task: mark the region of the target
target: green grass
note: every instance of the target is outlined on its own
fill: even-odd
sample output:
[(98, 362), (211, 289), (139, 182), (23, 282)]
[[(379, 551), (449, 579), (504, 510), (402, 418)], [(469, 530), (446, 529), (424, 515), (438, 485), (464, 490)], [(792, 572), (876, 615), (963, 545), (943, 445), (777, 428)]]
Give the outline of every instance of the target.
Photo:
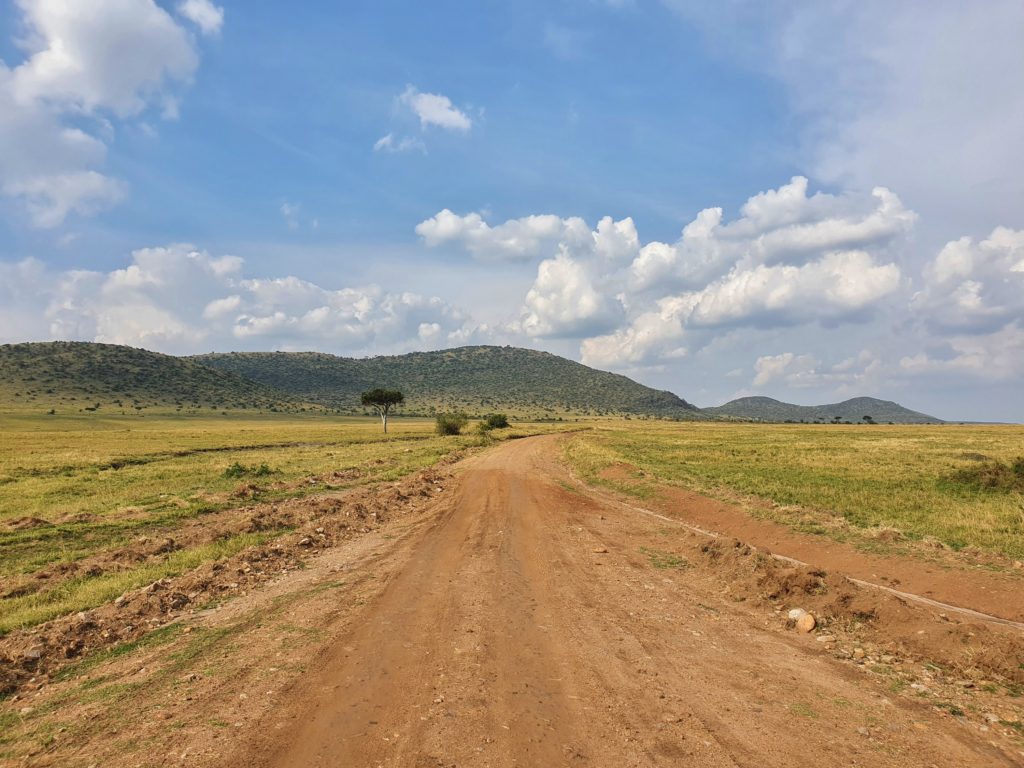
[[(963, 473), (983, 460), (1012, 465), (1024, 445), (1024, 426), (864, 426), (738, 424), (645, 422), (641, 425), (603, 423), (596, 430), (575, 434), (566, 447), (567, 459), (585, 480), (639, 496), (651, 496), (662, 482), (743, 503), (752, 514), (786, 523), (802, 530), (844, 537), (882, 527), (895, 528), (912, 540), (931, 536), (952, 548), (975, 547), (1017, 558), (1024, 557), (1024, 496), (1011, 489), (962, 482)], [(625, 471), (610, 475), (605, 469), (624, 466)], [(645, 474), (634, 478), (634, 468)], [(773, 504), (756, 504), (759, 498)]]
[[(237, 416), (220, 417), (146, 416), (32, 417), (0, 414), (4, 439), (0, 447), (0, 577), (32, 572), (49, 563), (75, 560), (125, 543), (135, 536), (173, 531), (181, 522), (243, 501), (229, 499), (229, 494), (244, 483), (255, 483), (266, 500), (321, 490), (318, 486), (274, 490), (272, 483), (289, 484), (311, 475), (340, 471), (352, 473), (342, 486), (394, 480), (433, 463), (454, 450), (476, 443), (477, 437), (442, 438), (431, 435), (431, 424), (425, 421), (396, 421), (392, 433), (385, 437), (371, 420), (320, 416)], [(11, 529), (9, 522), (26, 516), (51, 523), (19, 530)], [(236, 477), (239, 466), (247, 472)]]
[[(253, 503), (250, 497), (231, 497), (234, 489), (256, 485), (256, 501), (270, 501), (322, 492), (324, 485), (304, 482), (307, 477), (339, 472), (343, 478), (332, 484), (342, 488), (396, 480), (436, 462), (454, 451), (532, 432), (555, 430), (556, 426), (517, 425), (498, 434), (443, 437), (433, 434), (432, 420), (394, 419), (389, 434), (382, 434), (378, 420), (322, 414), (240, 414), (201, 416), (168, 413), (127, 416), (95, 413), (51, 416), (9, 412), (0, 415), (0, 583), (20, 584), (42, 569), (126, 547), (141, 535), (173, 537), (183, 523), (229, 508)], [(129, 590), (234, 553), (284, 531), (236, 537), (151, 558), (128, 570), (87, 577), (46, 579), (42, 591), (0, 598), (0, 634), (98, 605)], [(19, 526), (22, 518), (37, 519), (28, 527)]]
[(261, 533), (257, 534), (242, 534), (201, 546), (170, 552), (161, 562), (149, 563), (133, 569), (94, 577), (76, 578), (63, 581), (54, 588), (18, 597), (8, 598), (0, 602), (0, 635), (21, 627), (31, 626), (59, 616), (86, 610), (114, 599), (123, 593), (163, 578), (177, 575), (197, 567), (203, 563), (230, 556), (250, 546), (256, 546), (271, 538), (272, 534)]

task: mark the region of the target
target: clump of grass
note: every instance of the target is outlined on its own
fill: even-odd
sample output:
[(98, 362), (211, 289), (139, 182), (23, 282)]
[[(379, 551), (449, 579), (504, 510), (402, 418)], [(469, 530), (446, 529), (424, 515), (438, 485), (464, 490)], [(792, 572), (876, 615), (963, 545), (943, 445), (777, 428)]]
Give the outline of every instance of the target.
[(671, 553), (664, 552), (654, 549), (646, 547), (641, 547), (640, 552), (648, 557), (652, 567), (659, 569), (684, 569), (689, 567), (689, 563), (684, 557)]
[(818, 716), (811, 706), (802, 702), (798, 702), (790, 705), (790, 711), (795, 715), (811, 719), (816, 719)]
[(263, 477), (271, 475), (275, 472), (265, 462), (259, 465), (247, 466), (236, 461), (227, 468), (223, 474), (223, 478), (235, 479), (248, 476), (253, 477)]
[(976, 489), (986, 489), (1024, 493), (1024, 456), (1019, 456), (1011, 462), (1004, 462), (997, 460), (988, 460), (973, 466), (962, 469), (953, 475), (954, 482)]

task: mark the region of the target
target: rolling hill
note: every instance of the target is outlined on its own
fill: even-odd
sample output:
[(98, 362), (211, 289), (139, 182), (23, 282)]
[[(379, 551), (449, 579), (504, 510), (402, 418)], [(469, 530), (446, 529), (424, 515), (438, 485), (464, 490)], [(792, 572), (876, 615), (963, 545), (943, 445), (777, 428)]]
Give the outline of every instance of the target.
[(430, 413), (434, 411), (463, 410), (473, 414), (504, 410), (512, 414), (538, 416), (562, 414), (630, 414), (682, 418), (700, 418), (700, 410), (670, 392), (651, 389), (626, 377), (597, 370), (549, 353), (510, 347), (474, 346), (446, 350), (357, 359), (339, 357), (320, 353), (226, 353), (197, 356), (190, 360), (278, 389), (300, 399), (334, 408), (361, 412), (359, 393), (374, 387), (399, 388), (406, 396), (406, 412)]
[(621, 375), (596, 370), (550, 353), (511, 347), (479, 346), (358, 359), (311, 352), (216, 353), (189, 357), (176, 357), (124, 346), (82, 342), (48, 342), (0, 345), (0, 405), (17, 409), (73, 411), (196, 410), (258, 409), (288, 412), (327, 409), (353, 414), (364, 412), (359, 400), (361, 392), (375, 387), (398, 388), (407, 396), (403, 413), (425, 415), (457, 409), (476, 416), (493, 411), (534, 418), (574, 415), (628, 415), (683, 419), (719, 419), (782, 422), (862, 422), (867, 415), (876, 423), (941, 423), (939, 419), (904, 408), (897, 403), (863, 397), (821, 406), (799, 406), (764, 397), (745, 397), (702, 411), (671, 392), (652, 389)]
[(0, 345), (0, 404), (33, 409), (50, 408), (79, 411), (136, 410), (153, 407), (179, 409), (233, 409), (252, 408), (282, 410), (298, 410), (305, 406), (295, 397), (272, 389), (263, 384), (186, 359), (123, 346), (82, 342), (48, 342)]
[(856, 423), (863, 422), (867, 416), (877, 423), (920, 424), (937, 424), (942, 422), (934, 417), (910, 410), (894, 402), (867, 397), (854, 398), (839, 403), (814, 406), (803, 406), (786, 403), (767, 397), (745, 397), (728, 402), (721, 406), (702, 409), (704, 413), (711, 417), (778, 422), (831, 422), (835, 421)]

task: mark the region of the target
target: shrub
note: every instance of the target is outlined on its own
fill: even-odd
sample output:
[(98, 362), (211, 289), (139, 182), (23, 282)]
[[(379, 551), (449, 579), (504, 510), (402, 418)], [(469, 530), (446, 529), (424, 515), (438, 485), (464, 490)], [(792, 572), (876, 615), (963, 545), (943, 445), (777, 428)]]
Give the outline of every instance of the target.
[(1024, 492), (1024, 456), (1018, 457), (1008, 464), (997, 460), (980, 461), (977, 465), (962, 469), (953, 475), (953, 479), (959, 483), (977, 489), (990, 489), (1006, 491)]
[(436, 430), (439, 435), (459, 435), (468, 422), (468, 418), (463, 413), (443, 413), (436, 416)]
[(507, 416), (504, 414), (488, 414), (481, 424), (481, 431), (487, 431), (495, 429), (507, 428), (509, 424)]

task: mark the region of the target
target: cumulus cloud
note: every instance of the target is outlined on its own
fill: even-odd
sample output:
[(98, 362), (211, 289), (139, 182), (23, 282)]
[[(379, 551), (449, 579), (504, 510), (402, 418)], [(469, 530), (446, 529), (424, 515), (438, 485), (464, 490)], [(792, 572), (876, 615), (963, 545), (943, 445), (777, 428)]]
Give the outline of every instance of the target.
[(33, 225), (40, 227), (58, 226), (71, 213), (87, 215), (109, 207), (125, 196), (126, 184), (101, 172), (113, 127), (109, 119), (134, 119), (153, 107), (167, 117), (176, 117), (180, 90), (191, 82), (198, 65), (198, 52), (189, 33), (152, 0), (96, 0), (87, 4), (70, 0), (19, 0), (17, 4), (26, 33), (16, 41), (26, 57), (16, 67), (0, 61), (0, 193), (25, 203)]
[(905, 208), (897, 196), (885, 188), (875, 188), (870, 195), (833, 195), (821, 192), (807, 196), (808, 182), (805, 177), (794, 177), (787, 185), (752, 196), (741, 209), (741, 217), (724, 225), (722, 208), (704, 209), (684, 230), (676, 244), (650, 243), (642, 249), (631, 268), (629, 278), (632, 289), (641, 291), (669, 282), (681, 288), (701, 285), (730, 269), (773, 264), (801, 265), (823, 253), (870, 247), (883, 247), (899, 239), (913, 228), (917, 216)]
[(488, 225), (479, 213), (459, 215), (446, 208), (434, 216), (418, 224), (414, 230), (429, 247), (452, 243), (461, 245), (475, 257), (482, 260), (532, 260), (539, 255), (553, 252), (559, 243), (589, 233), (589, 229), (583, 220), (578, 218), (564, 219), (554, 215), (534, 215), (508, 221), (495, 227)]
[(736, 324), (765, 325), (850, 319), (897, 289), (902, 274), (895, 264), (877, 264), (871, 255), (863, 251), (829, 252), (819, 260), (800, 266), (758, 266), (748, 270), (738, 268), (700, 291), (683, 294), (681, 309), (686, 315), (686, 324), (695, 327), (718, 327)]
[(185, 0), (177, 5), (178, 13), (198, 26), (203, 34), (210, 35), (215, 35), (220, 32), (224, 19), (224, 9), (215, 5), (209, 0)]
[(774, 327), (817, 322), (830, 324), (864, 319), (879, 302), (902, 286), (902, 272), (893, 257), (917, 218), (891, 191), (879, 187), (867, 195), (808, 193), (808, 180), (799, 176), (782, 186), (750, 197), (735, 220), (724, 223), (722, 208), (708, 208), (697, 214), (674, 244), (653, 241), (642, 244), (633, 219), (604, 217), (593, 230), (581, 218), (538, 214), (491, 225), (478, 213), (460, 215), (445, 209), (415, 227), (426, 246), (457, 245), (479, 260), (541, 261), (515, 328), (531, 337), (585, 337), (581, 348), (584, 361), (608, 367), (653, 363), (686, 354), (686, 334), (730, 327)]
[(698, 290), (684, 292), (657, 300), (656, 308), (633, 315), (626, 326), (609, 335), (584, 340), (581, 347), (583, 360), (591, 364), (617, 368), (655, 363), (684, 355), (688, 338), (703, 344), (716, 331), (737, 327), (761, 329), (812, 323), (829, 325), (864, 319), (883, 299), (896, 291), (901, 281), (901, 271), (895, 263), (880, 264), (865, 251), (828, 252), (818, 260), (801, 266), (782, 265), (770, 266), (759, 265), (751, 269), (736, 267), (723, 277)]
[(978, 243), (968, 236), (948, 243), (924, 269), (924, 288), (913, 296), (911, 306), (920, 317), (937, 330), (967, 333), (985, 333), (999, 330), (1012, 321), (1024, 317), (1024, 231), (998, 227), (985, 239)]
[(467, 113), (455, 107), (450, 98), (441, 94), (427, 93), (422, 92), (410, 84), (399, 98), (399, 102), (410, 110), (418, 119), (422, 128), (435, 127), (457, 132), (466, 133), (472, 128), (473, 122)]
[(539, 264), (537, 278), (525, 297), (521, 328), (528, 336), (557, 337), (577, 337), (603, 331), (614, 325), (621, 315), (621, 305), (612, 297), (595, 285), (595, 281), (587, 267), (564, 252)]
[(330, 289), (293, 276), (274, 278), (247, 278), (241, 257), (212, 255), (184, 244), (135, 250), (127, 267), (107, 272), (83, 271), (52, 271), (36, 260), (0, 264), (0, 338), (4, 341), (71, 339), (133, 345), (171, 353), (189, 353), (211, 349), (319, 348), (354, 353), (404, 351), (442, 344), (449, 334), (471, 332), (467, 316), (441, 299), (410, 292), (388, 292), (375, 285)]

